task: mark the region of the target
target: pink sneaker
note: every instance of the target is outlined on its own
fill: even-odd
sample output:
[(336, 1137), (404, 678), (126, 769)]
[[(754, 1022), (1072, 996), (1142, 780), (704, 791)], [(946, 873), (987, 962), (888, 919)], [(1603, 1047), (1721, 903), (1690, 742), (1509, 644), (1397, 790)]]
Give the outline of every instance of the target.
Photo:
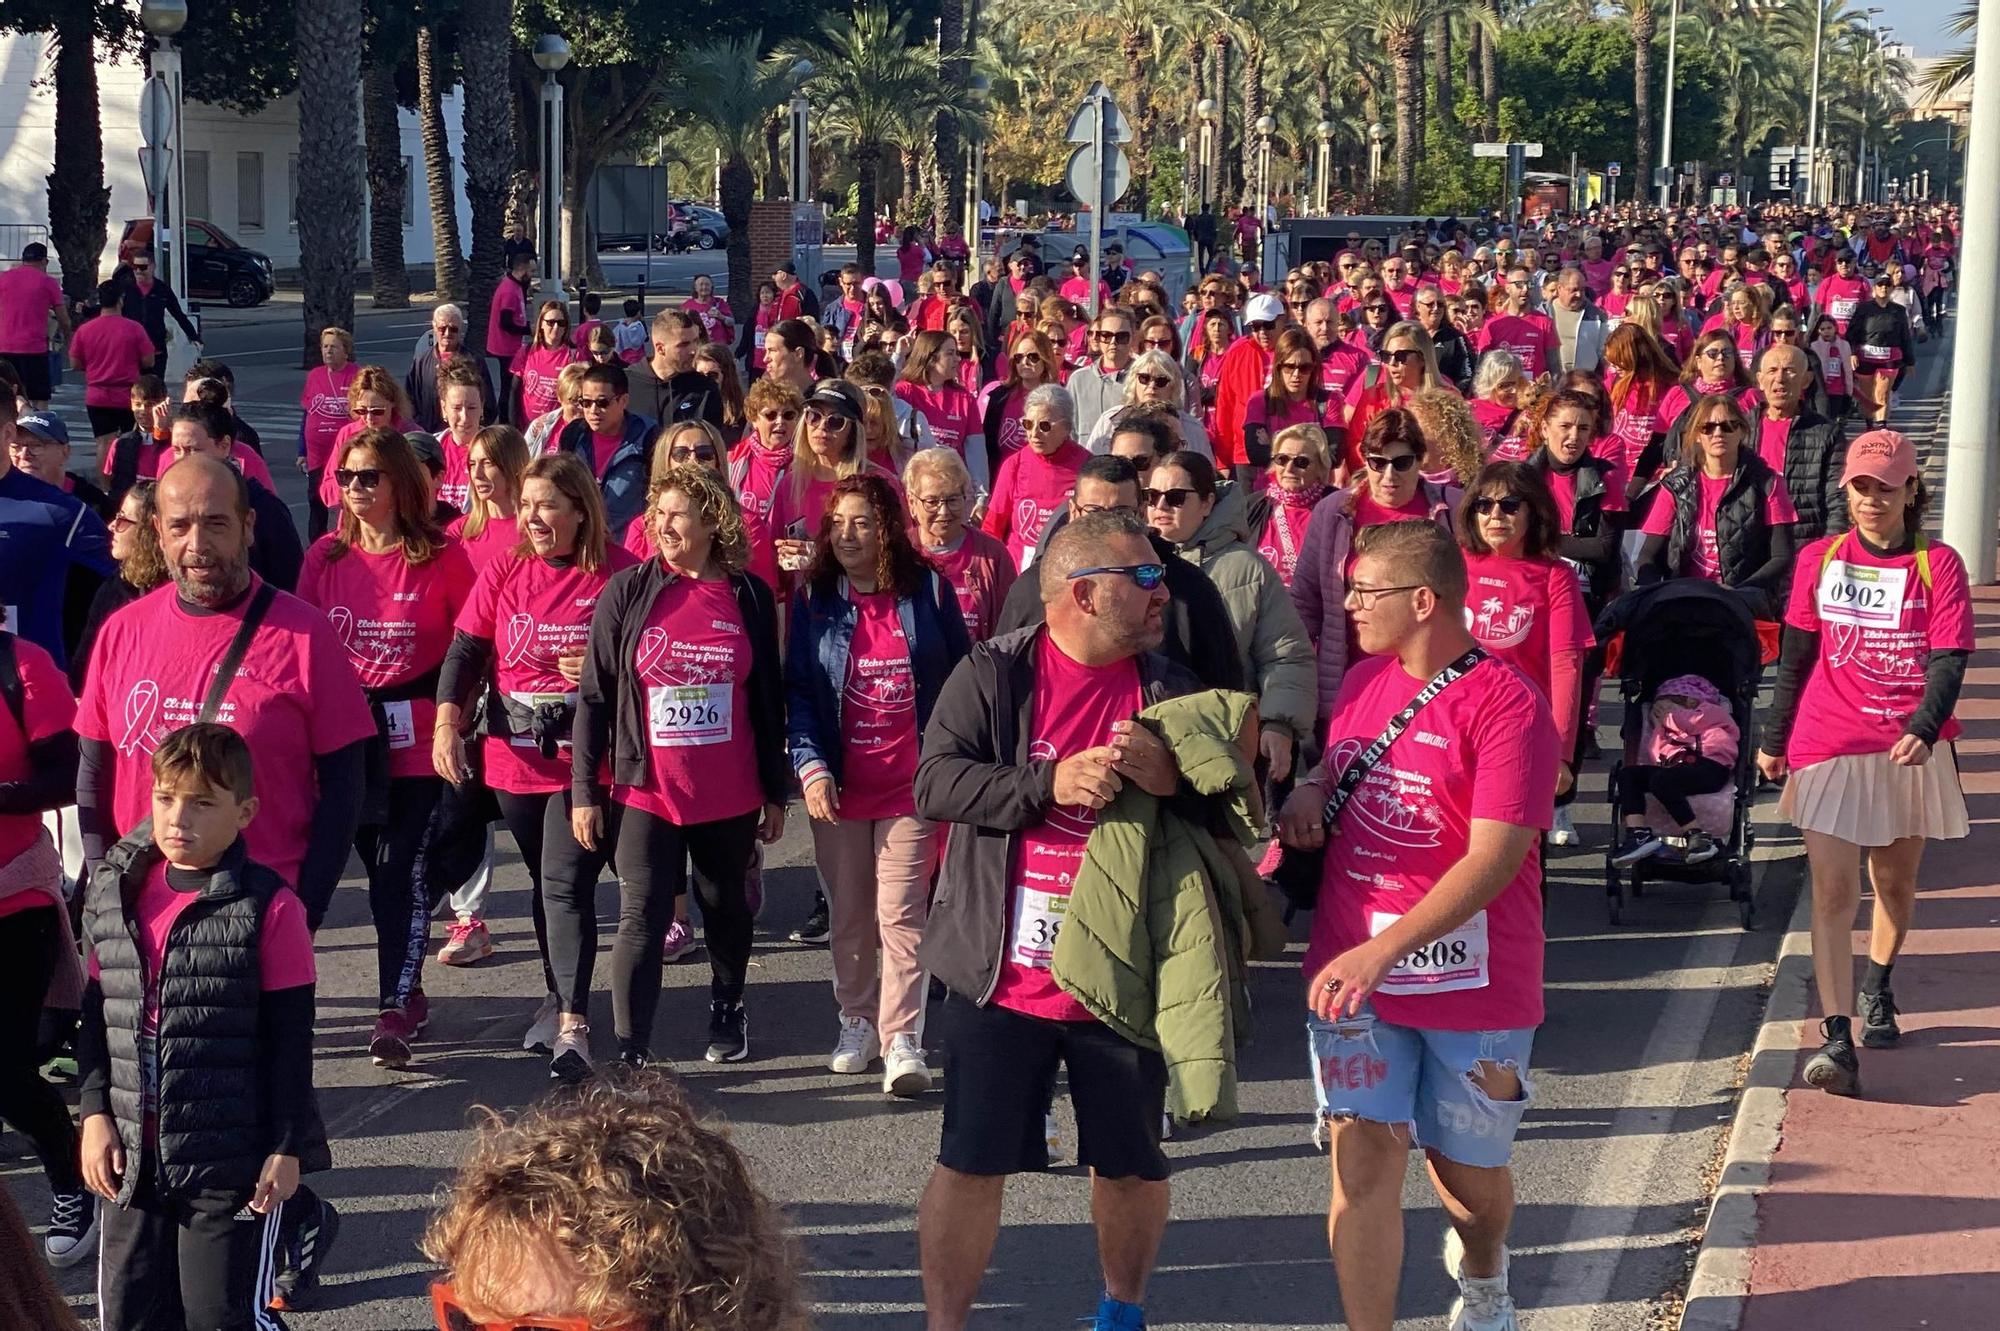
[(671, 963), (695, 949), (697, 943), (686, 921), (676, 919), (671, 924), (664, 938), (663, 949), (663, 963)]
[(404, 1011), (409, 1021), (412, 1036), (421, 1035), (428, 1026), (430, 1011), (427, 995), (419, 989), (412, 992), (406, 1001)]
[(456, 966), (470, 966), (493, 955), (495, 948), (488, 929), (482, 920), (475, 919), (456, 921), (449, 928), (447, 941), (436, 958), (442, 964)]
[(400, 1069), (407, 1066), (411, 1057), (411, 1042), (415, 1033), (415, 1028), (404, 1010), (388, 1009), (380, 1013), (374, 1027), (368, 1051), (375, 1066)]

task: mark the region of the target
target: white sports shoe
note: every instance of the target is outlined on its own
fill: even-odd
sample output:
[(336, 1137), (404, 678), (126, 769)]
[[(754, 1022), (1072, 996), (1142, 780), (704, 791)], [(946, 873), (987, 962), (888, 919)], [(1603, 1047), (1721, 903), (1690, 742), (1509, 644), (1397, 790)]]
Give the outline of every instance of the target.
[(523, 1038), (522, 1049), (545, 1054), (551, 1052), (557, 1037), (559, 1004), (556, 994), (547, 994), (541, 1002)]
[(1557, 846), (1575, 846), (1582, 842), (1573, 822), (1569, 806), (1555, 808), (1552, 827), (1548, 836), (1549, 844)]
[(918, 1044), (914, 1034), (903, 1033), (893, 1036), (884, 1057), (883, 1091), (888, 1094), (904, 1098), (919, 1096), (931, 1090), (932, 1080), (925, 1052)]
[(1449, 1331), (1519, 1331), (1517, 1312), (1508, 1289), (1509, 1254), (1503, 1248), (1500, 1274), (1491, 1278), (1469, 1277), (1463, 1274), (1463, 1243), (1456, 1230), (1447, 1227), (1444, 1257), (1445, 1270), (1459, 1284), (1460, 1294), (1450, 1309)]
[(840, 1035), (835, 1049), (828, 1059), (828, 1067), (831, 1072), (848, 1074), (865, 1073), (871, 1064), (881, 1053), (880, 1042), (873, 1024), (865, 1018), (853, 1018), (841, 1017), (840, 1022)]

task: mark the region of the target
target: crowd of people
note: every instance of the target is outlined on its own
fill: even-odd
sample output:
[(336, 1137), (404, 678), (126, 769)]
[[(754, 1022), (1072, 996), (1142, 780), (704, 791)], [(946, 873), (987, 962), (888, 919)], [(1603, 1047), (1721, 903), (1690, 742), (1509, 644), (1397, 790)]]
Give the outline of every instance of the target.
[[(1279, 907), (1313, 911), (1302, 992), (1314, 1122), (1331, 1155), (1330, 1244), (1349, 1326), (1387, 1331), (1396, 1316), (1405, 1158), (1419, 1147), (1451, 1223), (1454, 1331), (1514, 1329), (1508, 1269), (1512, 1137), (1532, 1102), (1531, 1049), (1542, 1015), (1544, 849), (1582, 843), (1571, 809), (1599, 752), (1597, 709), (1619, 629), (1665, 588), (1721, 594), (1769, 631), (1776, 699), (1757, 726), (1701, 671), (1651, 681), (1611, 782), (1613, 865), (1698, 865), (1737, 850), (1711, 799), (1754, 769), (1775, 782), (1809, 852), (1824, 1042), (1803, 1073), (1814, 1087), (1859, 1093), (1857, 1049), (1898, 1040), (1892, 980), (1926, 840), (1966, 834), (1950, 740), (1973, 628), (1963, 563), (1921, 529), (1927, 494), (1912, 443), (1885, 425), (1924, 338), (1947, 317), (1956, 210), (1828, 211), (1599, 213), (1516, 232), (1448, 221), (1348, 243), (1265, 287), (1225, 258), (1176, 299), (1164, 274), (1077, 254), (1050, 273), (1026, 246), (967, 270), (948, 254), (893, 282), (845, 266), (816, 294), (785, 264), (740, 318), (707, 280), (652, 320), (529, 299), (536, 256), (515, 248), (476, 356), (461, 308), (440, 305), (406, 375), (358, 362), (347, 330), (324, 329), (292, 458), (235, 413), (229, 366), (204, 360), (169, 387), (119, 287), (74, 337), (96, 449), (75, 449), (22, 342), (0, 352), (0, 697), (1, 1118), (35, 1144), (55, 1198), (44, 1249), (58, 1267), (100, 1252), (105, 1331), (154, 1326), (176, 1304), (189, 1331), (268, 1326), (265, 1309), (310, 1306), (340, 1217), (301, 1177), (335, 1166), (313, 1096), (314, 946), (352, 852), (362, 860), (377, 969), (371, 1061), (398, 1069), (418, 1058), (443, 967), (484, 961), (497, 826), (524, 861), (543, 995), (519, 1039), (570, 1094), (486, 1133), (431, 1234), (439, 1326), (668, 1324), (670, 1306), (717, 1310), (673, 1325), (790, 1327), (800, 1314), (771, 1211), (725, 1138), (699, 1123), (654, 1064), (749, 1060), (756, 1022), (824, 1024), (828, 1070), (912, 1099), (943, 1083), (943, 1136), (917, 1219), (931, 1325), (963, 1326), (991, 1259), (1006, 1178), (1065, 1155), (1051, 1107), (1064, 1068), (1104, 1266), (1099, 1328), (1137, 1329), (1170, 1201), (1165, 1139), (1177, 1125), (1233, 1117), (1248, 963), (1283, 951)], [(752, 974), (767, 848), (803, 812), (821, 891), (789, 940), (830, 947), (833, 991), (818, 1014), (760, 1007)], [(658, 1029), (663, 970), (700, 947), (710, 968), (706, 1029)], [(609, 1037), (590, 1029), (604, 870), (616, 881)], [(34, 258), (0, 278), (0, 332), (48, 315)], [(1848, 937), (1865, 857), (1878, 895), (1858, 999)], [(81, 1125), (39, 1067), (74, 1042)], [(271, 476), (294, 465), (306, 480), (302, 533)]]

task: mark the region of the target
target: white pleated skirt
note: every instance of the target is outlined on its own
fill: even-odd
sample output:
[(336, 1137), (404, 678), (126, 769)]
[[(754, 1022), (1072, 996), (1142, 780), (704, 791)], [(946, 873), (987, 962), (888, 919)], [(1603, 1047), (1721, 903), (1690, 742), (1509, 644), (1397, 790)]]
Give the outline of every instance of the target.
[(1964, 838), (1969, 830), (1967, 811), (1951, 746), (1940, 743), (1925, 764), (1911, 767), (1895, 763), (1887, 752), (1835, 757), (1791, 772), (1781, 798), (1780, 813), (1800, 829), (1835, 836), (1861, 847), (1881, 847), (1912, 836), (1939, 841)]

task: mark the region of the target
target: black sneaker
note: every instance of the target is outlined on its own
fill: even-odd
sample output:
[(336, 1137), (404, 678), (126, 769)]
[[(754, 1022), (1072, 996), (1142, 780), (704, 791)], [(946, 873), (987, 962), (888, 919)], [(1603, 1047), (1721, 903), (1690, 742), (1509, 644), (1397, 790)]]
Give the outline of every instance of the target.
[(1659, 853), (1664, 847), (1663, 840), (1647, 828), (1626, 828), (1611, 858), (1612, 865), (1627, 867)]
[(1898, 1011), (1892, 991), (1885, 988), (1878, 992), (1863, 991), (1859, 996), (1862, 1027), (1861, 1042), (1864, 1046), (1874, 1048), (1894, 1047), (1900, 1042), (1901, 1034), (1897, 1021)]
[(307, 1207), (304, 1218), (280, 1239), (284, 1248), (284, 1264), (275, 1278), (271, 1307), (282, 1312), (308, 1307), (318, 1285), (325, 1258), (338, 1234), (341, 1217), (331, 1202), (315, 1196)]
[(56, 1192), (52, 1197), (50, 1218), (44, 1244), (46, 1257), (53, 1267), (68, 1268), (94, 1253), (98, 1238), (98, 1201), (90, 1192), (80, 1190), (75, 1192)]
[(830, 922), (828, 905), (824, 894), (816, 894), (815, 903), (812, 910), (804, 922), (789, 934), (790, 941), (824, 946), (830, 942)]
[(712, 1001), (709, 1042), (704, 1054), (705, 1061), (712, 1063), (736, 1062), (746, 1059), (748, 1054), (747, 1017), (744, 1004), (739, 1000), (734, 1002)]
[(1667, 848), (1675, 854), (1682, 863), (1691, 865), (1703, 863), (1716, 857), (1721, 851), (1721, 847), (1701, 829), (1693, 829), (1677, 837), (1664, 838)]
[(652, 1057), (648, 1049), (633, 1043), (622, 1043), (615, 1060), (629, 1071), (640, 1071), (651, 1065)]
[(1807, 1084), (1834, 1095), (1857, 1096), (1860, 1090), (1858, 1059), (1852, 1039), (1850, 1021), (1843, 1017), (1830, 1017), (1822, 1022), (1821, 1031), (1824, 1041), (1820, 1048), (1805, 1065), (1804, 1078)]

